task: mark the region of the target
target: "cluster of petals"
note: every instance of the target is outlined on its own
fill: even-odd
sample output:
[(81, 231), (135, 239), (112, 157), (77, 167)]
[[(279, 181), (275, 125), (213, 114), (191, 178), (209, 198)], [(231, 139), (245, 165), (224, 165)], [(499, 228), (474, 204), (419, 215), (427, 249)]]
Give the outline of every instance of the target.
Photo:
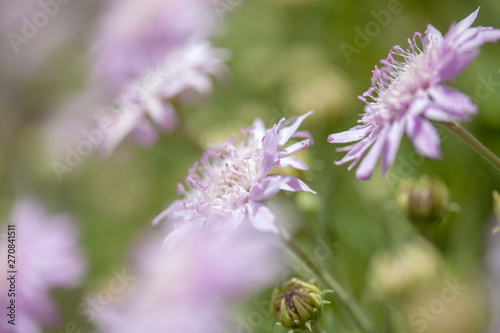
[(179, 122), (179, 118), (175, 109), (174, 103), (192, 103), (198, 100), (200, 96), (208, 96), (212, 90), (212, 75), (221, 78), (227, 75), (228, 71), (224, 62), (229, 58), (227, 50), (214, 48), (206, 41), (187, 43), (169, 50), (165, 56), (162, 63), (155, 68), (147, 68), (145, 75), (130, 83), (116, 99), (114, 107), (109, 111), (100, 116), (108, 119), (112, 125), (101, 150), (104, 156), (109, 156), (126, 137), (131, 136), (133, 140), (146, 147), (151, 147), (158, 141), (159, 132), (168, 133), (176, 129)]
[(105, 96), (114, 95), (112, 108), (114, 112), (108, 112), (108, 116), (113, 122), (113, 130), (104, 146), (103, 152), (108, 156), (123, 139), (130, 136), (142, 144), (149, 146), (155, 143), (159, 132), (169, 132), (176, 128), (178, 120), (174, 107), (175, 103), (195, 103), (211, 92), (212, 76), (221, 78), (228, 72), (225, 62), (228, 58), (227, 50), (215, 48), (210, 41), (221, 29), (221, 22), (212, 5), (206, 0), (148, 0), (140, 2), (132, 0), (109, 0), (96, 33), (95, 44), (93, 49), (94, 59), (92, 82)]
[[(185, 180), (185, 185), (178, 184), (179, 194), (183, 194), (184, 198), (173, 203), (153, 221), (154, 225), (165, 218), (173, 230), (170, 236), (186, 233), (195, 228), (215, 223), (221, 228), (235, 228), (246, 220), (259, 231), (279, 233), (274, 214), (265, 204), (265, 200), (282, 190), (289, 191), (302, 191), (314, 193), (303, 181), (290, 175), (280, 174), (269, 175), (272, 168), (279, 165), (285, 167), (289, 166), (304, 171), (309, 167), (302, 159), (291, 155), (307, 148), (313, 143), (309, 133), (305, 131), (297, 131), (300, 125), (312, 112), (309, 112), (295, 119), (281, 120), (270, 129), (266, 129), (261, 119), (256, 119), (252, 127), (242, 131), (241, 139), (231, 138), (220, 144), (211, 145), (204, 153), (201, 159), (192, 166)], [(290, 138), (300, 138), (304, 139), (283, 148)]]
[(282, 269), (279, 245), (274, 235), (261, 233), (248, 226), (242, 227), (222, 233), (213, 228), (207, 228), (195, 230), (178, 242), (173, 251), (158, 251), (161, 247), (161, 240), (149, 242), (148, 248), (140, 250), (140, 263), (134, 275), (134, 281), (115, 302), (98, 313), (95, 322), (99, 332), (112, 333), (135, 333), (139, 332), (160, 333), (168, 332), (191, 333), (207, 332), (212, 333), (236, 331), (235, 323), (228, 319), (234, 306), (247, 299), (252, 293), (257, 292), (277, 281)]
[[(12, 326), (7, 322), (8, 306), (11, 298), (16, 300), (16, 332), (31, 333), (41, 333), (44, 326), (56, 324), (59, 320), (59, 311), (50, 296), (50, 290), (57, 288), (71, 288), (79, 285), (86, 267), (83, 253), (78, 243), (76, 228), (70, 216), (63, 214), (48, 216), (39, 202), (33, 198), (22, 198), (16, 202), (8, 225), (15, 225), (15, 238), (2, 237), (0, 244), (5, 260), (1, 260), (2, 272), (17, 271), (15, 283), (15, 298), (8, 297), (8, 290), (11, 282), (4, 277), (0, 282), (0, 289), (3, 298), (2, 307), (3, 319), (0, 324), (0, 332), (11, 332)], [(6, 267), (8, 244), (15, 244), (14, 262), (13, 267)]]
[(489, 27), (471, 27), (477, 16), (479, 9), (458, 23), (451, 26), (444, 37), (435, 27), (429, 25), (425, 35), (416, 32), (413, 39), (408, 39), (409, 46), (406, 50), (399, 46), (393, 47), (387, 58), (381, 61), (382, 68), (375, 67), (371, 81), (372, 85), (359, 99), (366, 103), (359, 125), (347, 131), (330, 135), (327, 140), (331, 143), (344, 143), (359, 142), (337, 149), (348, 153), (337, 164), (350, 163), (349, 170), (362, 160), (356, 171), (356, 176), (363, 180), (369, 179), (380, 157), (384, 174), (393, 163), (403, 135), (405, 132), (418, 153), (423, 156), (435, 159), (441, 158), (439, 133), (430, 122), (451, 122), (468, 120), (477, 113), (477, 108), (468, 96), (453, 88), (442, 84), (451, 80), (465, 69), (479, 53), (478, 48), (485, 43), (498, 41), (500, 37), (500, 30)]

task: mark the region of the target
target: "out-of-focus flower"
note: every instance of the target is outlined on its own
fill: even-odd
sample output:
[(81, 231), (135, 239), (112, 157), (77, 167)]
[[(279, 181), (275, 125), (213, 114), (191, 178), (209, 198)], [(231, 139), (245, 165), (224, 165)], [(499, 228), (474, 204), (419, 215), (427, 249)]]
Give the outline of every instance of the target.
[[(186, 188), (179, 183), (179, 194), (184, 194), (184, 199), (176, 201), (156, 218), (153, 223), (156, 224), (165, 218), (176, 229), (170, 235), (183, 233), (195, 228), (210, 224), (218, 224), (222, 227), (232, 228), (239, 225), (244, 221), (248, 221), (257, 229), (261, 231), (279, 232), (274, 215), (268, 207), (261, 202), (281, 191), (302, 191), (315, 193), (301, 180), (289, 175), (267, 175), (273, 167), (279, 165), (304, 170), (309, 167), (300, 159), (291, 155), (311, 146), (312, 139), (309, 133), (297, 130), (303, 120), (313, 112), (309, 112), (295, 119), (291, 119), (287, 121), (283, 118), (278, 124), (266, 130), (261, 119), (256, 119), (252, 127), (242, 131), (243, 137), (239, 139), (229, 139), (222, 143), (212, 145), (204, 154), (200, 161), (194, 163), (185, 180)], [(300, 137), (306, 139), (282, 149), (291, 137)]]
[(432, 245), (423, 239), (419, 238), (404, 244), (394, 250), (377, 253), (371, 258), (368, 273), (368, 281), (373, 291), (384, 298), (389, 299), (403, 299), (414, 292), (418, 292), (419, 288), (435, 281), (439, 277), (441, 261), (439, 255)]
[(434, 227), (444, 220), (448, 211), (449, 201), (449, 195), (448, 190), (443, 181), (437, 178), (430, 179), (428, 176), (423, 176), (418, 179), (406, 179), (401, 182), (396, 193), (396, 203), (399, 210), (420, 230), (425, 232)]
[(209, 2), (205, 0), (189, 0), (185, 1), (167, 0), (149, 0), (141, 2), (130, 0), (122, 1), (110, 0), (109, 7), (103, 16), (97, 35), (94, 53), (96, 57), (92, 80), (105, 92), (115, 94), (116, 114), (109, 116), (117, 123), (104, 148), (104, 153), (108, 155), (126, 137), (131, 134), (143, 144), (152, 146), (157, 140), (156, 128), (167, 133), (177, 126), (178, 120), (172, 102), (195, 103), (199, 97), (208, 95), (211, 91), (211, 76), (221, 77), (228, 72), (224, 62), (229, 58), (226, 50), (214, 48), (209, 41), (220, 29), (220, 21)]
[(277, 287), (273, 290), (271, 305), (271, 312), (276, 319), (277, 323), (289, 329), (307, 328), (312, 332), (312, 325), (321, 315), (323, 305), (330, 303), (322, 299), (327, 291), (320, 291), (316, 286), (294, 278), (282, 284), (281, 289)]
[(109, 0), (101, 18), (100, 24), (96, 33), (94, 54), (96, 58), (93, 73), (96, 80), (103, 82), (104, 86), (108, 91), (115, 92), (120, 90), (129, 82), (141, 77), (145, 74), (148, 67), (155, 67), (163, 62), (165, 57), (171, 49), (183, 45), (187, 42), (194, 41), (207, 40), (220, 30), (220, 23), (208, 1), (204, 0), (189, 0), (185, 1), (169, 0), (147, 0), (139, 3), (133, 0)]
[[(73, 223), (70, 217), (63, 214), (48, 217), (39, 202), (31, 198), (24, 198), (16, 202), (8, 225), (15, 225), (15, 269), (4, 267), (3, 271), (14, 270), (18, 272), (16, 276), (16, 324), (17, 332), (30, 333), (39, 333), (43, 331), (42, 326), (55, 324), (58, 320), (58, 311), (49, 294), (50, 290), (56, 288), (70, 288), (78, 285), (85, 269), (85, 265), (82, 252), (77, 242), (77, 234)], [(2, 279), (0, 284), (3, 300), (3, 319), (0, 327), (8, 331), (13, 327), (7, 323), (6, 306), (9, 302), (7, 290), (10, 286), (10, 281)], [(2, 265), (7, 265), (7, 245), (12, 243), (3, 238), (0, 243), (5, 259), (1, 261)]]
[(154, 71), (149, 68), (145, 75), (131, 84), (117, 99), (116, 109), (106, 116), (113, 122), (113, 128), (107, 137), (102, 150), (105, 156), (109, 156), (115, 149), (128, 135), (132, 135), (134, 139), (144, 146), (148, 147), (154, 145), (158, 138), (158, 130), (168, 133), (176, 128), (179, 120), (172, 102), (196, 102), (197, 96), (205, 96), (211, 92), (212, 88), (210, 75), (220, 76), (227, 71), (223, 62), (229, 58), (226, 50), (213, 48), (208, 42), (195, 42), (170, 50), (165, 56), (164, 62)]
[(452, 26), (444, 37), (437, 29), (429, 25), (425, 35), (415, 33), (413, 40), (409, 40), (409, 47), (406, 51), (398, 45), (391, 50), (387, 59), (382, 60), (383, 68), (375, 67), (371, 81), (372, 85), (360, 98), (366, 105), (359, 125), (345, 132), (329, 135), (328, 142), (339, 143), (360, 142), (337, 149), (348, 152), (343, 159), (334, 163), (339, 164), (351, 162), (349, 169), (353, 168), (362, 157), (363, 159), (355, 174), (358, 178), (364, 180), (369, 179), (378, 160), (382, 155), (382, 169), (385, 174), (394, 161), (402, 136), (406, 132), (418, 153), (424, 156), (436, 159), (441, 156), (439, 135), (430, 121), (448, 122), (469, 120), (477, 112), (477, 108), (467, 95), (442, 84), (449, 81), (464, 70), (479, 53), (478, 47), (488, 42), (494, 42), (500, 39), (500, 30), (489, 27), (470, 27), (478, 13), (479, 8), (465, 19)]
[(242, 226), (234, 230), (222, 233), (212, 228), (206, 228), (194, 231), (177, 244), (174, 251), (165, 251), (160, 253), (160, 241), (155, 248), (149, 247), (149, 253), (141, 252), (141, 267), (134, 283), (120, 302), (112, 305), (99, 313), (96, 321), (99, 332), (114, 333), (135, 333), (140, 332), (161, 333), (168, 332), (197, 333), (201, 332), (214, 333), (230, 331), (231, 324), (226, 318), (235, 304), (276, 281), (281, 270), (279, 244), (273, 235), (260, 233), (250, 227)]

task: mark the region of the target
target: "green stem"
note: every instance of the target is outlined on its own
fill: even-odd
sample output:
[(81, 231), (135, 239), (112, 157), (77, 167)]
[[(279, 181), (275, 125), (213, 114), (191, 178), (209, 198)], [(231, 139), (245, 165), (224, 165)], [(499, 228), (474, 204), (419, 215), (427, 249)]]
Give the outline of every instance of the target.
[(329, 286), (340, 299), (349, 309), (353, 316), (365, 332), (372, 332), (374, 331), (371, 323), (356, 302), (342, 286), (338, 282), (334, 277), (320, 267), (313, 264), (308, 258), (309, 256), (292, 240), (284, 236), (283, 241), (287, 247), (319, 280), (321, 280)]
[(499, 170), (500, 170), (500, 159), (480, 142), (473, 136), (456, 122), (435, 122), (448, 129), (464, 141), (476, 151), (480, 155), (484, 158)]

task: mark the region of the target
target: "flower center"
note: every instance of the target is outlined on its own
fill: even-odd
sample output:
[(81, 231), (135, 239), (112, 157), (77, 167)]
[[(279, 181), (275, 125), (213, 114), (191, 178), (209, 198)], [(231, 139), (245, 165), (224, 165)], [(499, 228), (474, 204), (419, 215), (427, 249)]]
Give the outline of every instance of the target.
[[(249, 193), (257, 178), (258, 173), (262, 158), (262, 151), (251, 146), (235, 147), (229, 144), (225, 149), (225, 153), (208, 152), (201, 161), (202, 166), (196, 168), (197, 173), (193, 173), (188, 177), (187, 181), (192, 189), (191, 193), (197, 206), (202, 210), (204, 206), (208, 204), (212, 209), (217, 207), (222, 211), (227, 211), (232, 210), (245, 203), (249, 200)], [(201, 180), (197, 175), (202, 175)]]

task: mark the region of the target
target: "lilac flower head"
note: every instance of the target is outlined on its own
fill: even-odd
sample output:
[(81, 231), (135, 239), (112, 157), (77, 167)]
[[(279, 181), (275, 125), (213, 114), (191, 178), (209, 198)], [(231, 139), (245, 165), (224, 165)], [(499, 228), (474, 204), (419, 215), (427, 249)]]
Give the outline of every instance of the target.
[[(213, 145), (205, 152), (200, 161), (194, 164), (185, 180), (185, 187), (179, 184), (179, 193), (184, 195), (184, 199), (176, 201), (154, 220), (154, 224), (166, 218), (176, 229), (173, 233), (181, 233), (192, 228), (217, 223), (222, 220), (221, 227), (232, 228), (239, 225), (244, 221), (248, 221), (257, 229), (263, 231), (279, 232), (275, 222), (275, 216), (263, 202), (281, 190), (314, 192), (304, 182), (290, 175), (268, 175), (273, 167), (279, 165), (304, 170), (309, 168), (301, 159), (290, 155), (305, 149), (311, 145), (312, 139), (308, 132), (296, 131), (302, 122), (312, 111), (291, 121), (282, 120), (267, 131), (260, 119), (255, 120), (253, 126), (243, 131), (242, 140), (231, 139), (217, 145)], [(282, 149), (288, 140), (293, 137), (300, 137), (305, 139)]]
[[(82, 251), (78, 245), (76, 231), (70, 217), (63, 214), (48, 217), (39, 202), (33, 199), (23, 198), (16, 203), (8, 225), (16, 225), (16, 264), (17, 278), (16, 307), (17, 313), (16, 326), (22, 333), (41, 333), (43, 325), (52, 325), (57, 321), (59, 315), (56, 307), (49, 295), (50, 290), (54, 288), (68, 288), (78, 286), (85, 269)], [(4, 300), (2, 304), (9, 302), (7, 298), (8, 280), (2, 279), (0, 283), (0, 289)], [(1, 238), (0, 243), (3, 253), (7, 252), (7, 238)], [(7, 329), (4, 325), (8, 325), (6, 320), (2, 320), (0, 328)], [(6, 305), (2, 307), (3, 318), (8, 318), (5, 314)], [(6, 261), (2, 261), (3, 265), (7, 265)], [(4, 267), (3, 272), (9, 270)]]
[(469, 120), (477, 112), (477, 108), (468, 96), (443, 84), (462, 72), (478, 54), (480, 46), (488, 42), (494, 42), (500, 39), (500, 30), (489, 27), (470, 27), (478, 15), (479, 8), (457, 24), (452, 25), (444, 37), (437, 29), (429, 25), (425, 35), (416, 32), (412, 40), (408, 39), (409, 48), (405, 50), (398, 45), (393, 47), (387, 59), (381, 60), (382, 68), (375, 67), (371, 81), (372, 85), (359, 99), (366, 103), (359, 125), (345, 132), (333, 134), (328, 137), (329, 143), (339, 143), (360, 142), (337, 149), (348, 153), (337, 164), (350, 162), (349, 171), (363, 158), (356, 172), (357, 177), (363, 180), (369, 179), (378, 160), (382, 155), (382, 167), (385, 174), (393, 162), (403, 134), (407, 134), (419, 154), (436, 159), (441, 156), (439, 135), (430, 121), (448, 122)]
[(155, 242), (156, 247), (149, 247), (149, 253), (141, 251), (141, 267), (135, 275), (135, 279), (118, 301), (97, 314), (96, 322), (99, 332), (112, 333), (133, 333), (140, 332), (161, 333), (165, 332), (194, 333), (203, 332), (210, 333), (235, 331), (236, 327), (231, 328), (227, 317), (235, 304), (246, 299), (252, 293), (257, 292), (275, 282), (281, 272), (282, 267), (278, 242), (273, 235), (260, 233), (250, 228), (241, 227), (221, 234), (211, 227), (193, 231), (176, 244), (175, 250), (160, 252), (161, 242)]
[(94, 75), (96, 79), (103, 80), (109, 90), (115, 92), (123, 88), (124, 84), (137, 78), (143, 76), (147, 67), (155, 67), (163, 62), (165, 55), (173, 48), (183, 45), (187, 42), (197, 40), (206, 40), (214, 36), (220, 28), (219, 21), (208, 2), (204, 0), (147, 0), (139, 2), (132, 0), (108, 0), (96, 34), (94, 51), (95, 59)]
[(113, 128), (104, 145), (104, 153), (108, 156), (125, 137), (131, 136), (144, 145), (150, 146), (156, 142), (158, 130), (168, 133), (176, 128), (178, 121), (174, 106), (175, 102), (184, 103), (194, 103), (211, 92), (211, 75), (220, 78), (228, 73), (225, 63), (229, 56), (227, 50), (214, 48), (210, 41), (221, 30), (220, 23), (212, 5), (206, 0), (148, 0), (140, 2), (133, 0), (109, 0), (109, 5), (102, 18), (95, 40), (94, 55), (95, 55), (92, 80), (99, 90), (115, 96), (113, 108), (115, 112), (107, 117), (113, 120)]
[(202, 41), (184, 44), (168, 51), (163, 60), (154, 70), (148, 66), (145, 74), (129, 84), (116, 99), (116, 109), (102, 116), (109, 119), (113, 125), (101, 149), (105, 156), (109, 156), (126, 137), (130, 136), (143, 146), (149, 147), (155, 144), (158, 139), (158, 131), (169, 133), (177, 127), (179, 121), (173, 102), (188, 103), (197, 102), (197, 96), (205, 96), (211, 93), (212, 89), (211, 75), (221, 77), (228, 72), (224, 61), (228, 59), (228, 51), (221, 49), (214, 49), (207, 41)]

